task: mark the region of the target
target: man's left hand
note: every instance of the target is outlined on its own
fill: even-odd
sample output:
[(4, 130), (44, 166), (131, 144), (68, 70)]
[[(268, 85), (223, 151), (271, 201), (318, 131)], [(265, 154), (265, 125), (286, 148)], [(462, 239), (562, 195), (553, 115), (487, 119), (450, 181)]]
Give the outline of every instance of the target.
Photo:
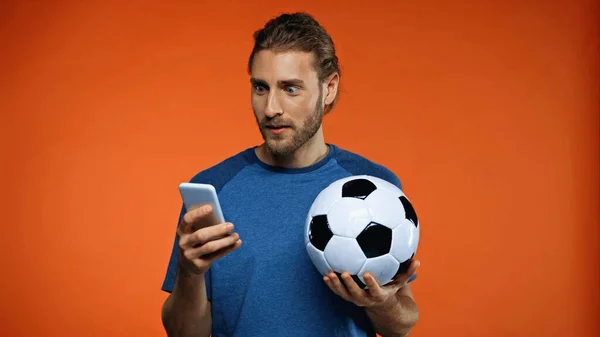
[(371, 307), (389, 304), (391, 300), (394, 300), (395, 295), (402, 287), (406, 285), (409, 280), (415, 273), (420, 264), (419, 260), (414, 260), (411, 264), (407, 272), (398, 276), (391, 282), (382, 287), (373, 276), (368, 272), (362, 274), (368, 289), (361, 289), (353, 279), (348, 272), (342, 273), (341, 281), (333, 271), (323, 277), (325, 282), (332, 291), (346, 300), (352, 302), (358, 306), (363, 307)]

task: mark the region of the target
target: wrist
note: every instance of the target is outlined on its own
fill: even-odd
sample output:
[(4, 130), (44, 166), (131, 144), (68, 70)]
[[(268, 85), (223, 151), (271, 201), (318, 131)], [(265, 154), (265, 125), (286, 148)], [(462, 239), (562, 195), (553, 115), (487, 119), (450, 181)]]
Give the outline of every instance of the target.
[(180, 250), (177, 262), (177, 274), (184, 278), (204, 278), (205, 271), (198, 269), (192, 262), (187, 260), (183, 254), (183, 250)]
[(199, 273), (195, 272), (186, 266), (186, 264), (180, 259), (177, 267), (176, 286), (183, 287), (188, 289), (191, 288), (195, 289), (196, 288), (201, 288), (205, 286), (205, 277), (204, 273)]
[(204, 272), (200, 273), (187, 267), (185, 264), (182, 263), (178, 265), (177, 275), (177, 279), (181, 282), (190, 282), (193, 284), (197, 284), (200, 282), (204, 282), (204, 276), (205, 278)]

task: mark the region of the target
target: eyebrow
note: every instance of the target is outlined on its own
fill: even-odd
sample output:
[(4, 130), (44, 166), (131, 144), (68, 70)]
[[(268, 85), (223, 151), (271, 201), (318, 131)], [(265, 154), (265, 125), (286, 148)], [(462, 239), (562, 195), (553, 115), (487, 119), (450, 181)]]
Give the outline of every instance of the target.
[[(288, 85), (296, 86), (300, 86), (304, 85), (305, 82), (303, 80), (295, 78), (290, 79), (277, 81), (280, 86), (290, 86)], [(255, 85), (259, 84), (268, 87), (268, 84), (264, 80), (256, 78), (251, 78), (250, 80), (251, 84)]]

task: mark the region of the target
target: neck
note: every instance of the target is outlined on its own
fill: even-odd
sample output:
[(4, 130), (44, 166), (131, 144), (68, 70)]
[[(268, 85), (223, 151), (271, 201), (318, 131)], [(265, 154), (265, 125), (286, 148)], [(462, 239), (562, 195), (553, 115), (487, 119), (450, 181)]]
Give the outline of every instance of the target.
[(256, 151), (259, 158), (266, 163), (273, 166), (289, 168), (301, 168), (309, 166), (317, 162), (323, 158), (328, 154), (329, 148), (325, 142), (322, 131), (320, 130), (311, 139), (289, 156), (278, 156), (271, 153), (267, 148), (264, 143), (259, 146)]

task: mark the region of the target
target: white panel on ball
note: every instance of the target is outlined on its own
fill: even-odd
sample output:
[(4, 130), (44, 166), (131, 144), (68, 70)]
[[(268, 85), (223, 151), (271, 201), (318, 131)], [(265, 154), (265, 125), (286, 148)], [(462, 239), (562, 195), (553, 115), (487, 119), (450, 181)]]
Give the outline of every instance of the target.
[(334, 182), (334, 184), (339, 186), (330, 186), (321, 191), (317, 196), (313, 202), (309, 211), (310, 216), (322, 215), (327, 214), (330, 210), (333, 204), (340, 199), (341, 193), (341, 184)]
[(419, 227), (415, 227), (411, 221), (405, 219), (402, 224), (396, 227), (392, 232), (392, 237), (391, 254), (401, 263), (407, 260), (416, 252), (419, 241)]
[(309, 214), (307, 216), (305, 221), (304, 232), (304, 242), (306, 246), (309, 242), (309, 229), (312, 216), (309, 211)]
[(368, 259), (365, 264), (361, 269), (359, 273), (359, 279), (366, 285), (363, 275), (366, 272), (368, 272), (375, 277), (379, 284), (385, 285), (390, 282), (398, 270), (400, 264), (391, 254), (387, 254), (382, 256), (374, 258)]
[(326, 260), (325, 257), (324, 253), (315, 248), (312, 244), (308, 243), (306, 248), (309, 256), (316, 268), (322, 275), (324, 275), (328, 274), (331, 269)]
[(351, 238), (356, 238), (361, 232), (371, 221), (370, 213), (365, 202), (363, 200), (354, 198), (345, 198), (343, 199), (339, 199), (330, 210), (327, 215), (328, 222), (332, 232), (336, 235)]
[(346, 271), (352, 274), (357, 274), (365, 263), (366, 258), (360, 247), (355, 239), (337, 236), (334, 235), (328, 243), (324, 251), (325, 258), (330, 267), (334, 270), (340, 273)]
[(399, 198), (401, 194), (397, 193), (394, 193), (386, 189), (379, 189), (379, 188), (373, 192), (364, 200), (367, 204), (369, 210), (373, 221), (392, 229), (401, 224), (405, 219), (405, 215), (403, 205)]

